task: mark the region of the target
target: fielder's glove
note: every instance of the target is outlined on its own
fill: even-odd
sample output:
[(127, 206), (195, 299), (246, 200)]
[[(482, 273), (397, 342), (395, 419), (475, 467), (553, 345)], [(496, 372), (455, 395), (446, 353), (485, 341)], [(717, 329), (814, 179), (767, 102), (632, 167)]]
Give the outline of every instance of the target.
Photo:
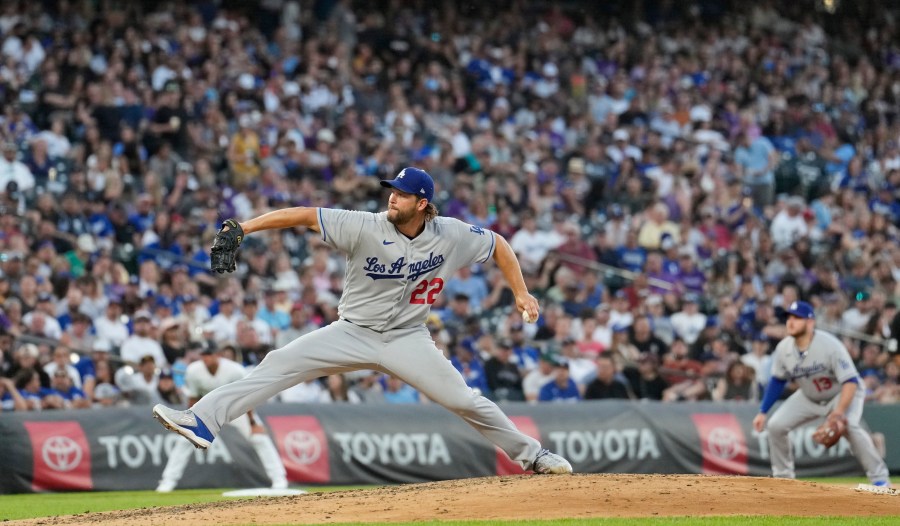
[(244, 237), (244, 231), (235, 219), (227, 219), (222, 223), (222, 227), (215, 236), (211, 250), (211, 269), (215, 272), (220, 273), (233, 272), (236, 268), (236, 253)]
[(846, 417), (832, 413), (828, 415), (825, 422), (816, 429), (812, 436), (814, 441), (828, 448), (836, 444), (845, 433), (847, 429), (847, 421)]

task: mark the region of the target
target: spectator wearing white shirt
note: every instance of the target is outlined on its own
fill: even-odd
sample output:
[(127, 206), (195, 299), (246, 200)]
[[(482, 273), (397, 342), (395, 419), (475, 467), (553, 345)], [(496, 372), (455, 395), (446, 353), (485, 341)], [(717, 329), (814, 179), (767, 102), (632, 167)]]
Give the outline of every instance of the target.
[(161, 402), (158, 392), (159, 372), (156, 361), (150, 353), (139, 358), (134, 369), (130, 367), (122, 367), (115, 374), (116, 383), (128, 400), (134, 405), (149, 405)]
[(44, 371), (52, 378), (55, 372), (59, 370), (65, 371), (71, 379), (73, 385), (77, 388), (82, 389), (82, 382), (80, 374), (72, 364), (71, 360), (72, 352), (68, 347), (60, 345), (53, 350), (52, 361), (44, 365)]
[(545, 353), (540, 355), (537, 367), (530, 371), (523, 379), (522, 386), (526, 401), (536, 403), (541, 388), (555, 379), (555, 363), (551, 355)]
[(56, 340), (59, 340), (62, 336), (63, 332), (59, 323), (55, 316), (55, 308), (53, 296), (48, 293), (41, 293), (38, 297), (35, 309), (23, 316), (22, 321), (30, 334)]
[(219, 299), (219, 312), (210, 319), (203, 327), (204, 332), (212, 339), (218, 343), (237, 340), (237, 322), (243, 319), (242, 313), (236, 312), (234, 303), (232, 297), (227, 297)]
[(808, 229), (802, 214), (804, 203), (803, 199), (799, 197), (790, 197), (787, 202), (785, 207), (774, 216), (770, 228), (770, 232), (777, 251), (792, 247), (797, 239), (801, 238), (807, 235)]
[(33, 175), (26, 165), (17, 159), (17, 148), (15, 143), (11, 142), (6, 142), (3, 146), (3, 154), (0, 158), (0, 192), (6, 192), (9, 182), (16, 182), (18, 191), (27, 191), (33, 189), (35, 185), (35, 179)]
[(538, 230), (536, 219), (531, 211), (522, 213), (522, 228), (511, 237), (510, 245), (519, 257), (523, 271), (532, 273), (537, 272), (543, 260), (549, 252), (562, 244), (566, 239), (556, 231), (549, 231)]
[(269, 347), (274, 343), (274, 339), (273, 330), (271, 326), (263, 320), (257, 317), (258, 307), (258, 300), (252, 296), (246, 296), (243, 301), (242, 316), (253, 328), (257, 335), (259, 345)]
[(700, 334), (706, 326), (707, 316), (699, 312), (699, 299), (697, 295), (692, 293), (684, 294), (683, 301), (682, 310), (671, 315), (671, 323), (677, 336), (689, 345), (693, 345), (696, 341)]
[(54, 118), (51, 123), (50, 129), (41, 132), (36, 138), (44, 141), (47, 145), (47, 154), (51, 159), (58, 158), (63, 158), (67, 156), (71, 148), (71, 144), (65, 133), (65, 124), (62, 118)]
[(109, 298), (104, 315), (93, 320), (93, 324), (97, 339), (109, 342), (114, 347), (119, 349), (129, 336), (129, 331), (127, 326), (122, 320), (122, 311), (121, 298), (114, 296)]
[(133, 318), (134, 332), (123, 343), (120, 350), (120, 355), (123, 360), (130, 363), (135, 364), (139, 363), (145, 356), (152, 356), (158, 366), (169, 366), (162, 348), (158, 341), (151, 337), (151, 333), (153, 326), (153, 322), (150, 313), (144, 309), (136, 312)]

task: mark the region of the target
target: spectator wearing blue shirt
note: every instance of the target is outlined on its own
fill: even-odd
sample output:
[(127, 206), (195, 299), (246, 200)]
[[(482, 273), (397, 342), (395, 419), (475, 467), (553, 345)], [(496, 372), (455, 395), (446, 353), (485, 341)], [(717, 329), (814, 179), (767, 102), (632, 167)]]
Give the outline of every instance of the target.
[(537, 367), (540, 356), (538, 349), (528, 344), (525, 337), (524, 326), (520, 323), (515, 323), (510, 326), (510, 331), (509, 335), (512, 346), (513, 355), (510, 360), (518, 366), (520, 371), (523, 376), (532, 370)]
[(18, 391), (15, 386), (12, 379), (0, 376), (0, 412), (13, 411), (23, 411), (28, 409), (28, 405), (26, 401)]
[(647, 256), (647, 250), (637, 244), (637, 234), (632, 230), (627, 234), (625, 245), (621, 246), (616, 249), (616, 253), (619, 265), (624, 268), (633, 272), (641, 272), (646, 262)]
[(58, 409), (63, 409), (65, 406), (63, 397), (53, 389), (42, 387), (40, 381), (40, 377), (36, 370), (31, 368), (27, 368), (19, 371), (14, 378), (15, 386), (18, 390), (21, 397), (25, 400), (29, 410)]
[(416, 404), (420, 401), (418, 391), (395, 376), (388, 376), (385, 382), (385, 387), (383, 392), (384, 402), (395, 404)]
[(71, 378), (65, 370), (58, 370), (54, 372), (52, 379), (52, 390), (62, 397), (64, 408), (70, 408), (79, 409), (88, 408), (92, 405), (82, 390), (74, 386)]
[(291, 323), (290, 315), (286, 312), (277, 309), (275, 303), (277, 291), (269, 289), (264, 293), (264, 303), (257, 313), (257, 318), (262, 320), (270, 326), (280, 331), (287, 329)]
[(748, 134), (742, 132), (738, 137), (738, 146), (735, 151), (734, 160), (744, 184), (751, 190), (755, 206), (759, 208), (770, 205), (774, 202), (774, 187), (775, 181), (774, 170), (778, 163), (778, 155), (771, 142), (766, 137), (761, 136), (754, 139)]
[(462, 344), (458, 344), (455, 348), (455, 352), (450, 361), (455, 368), (461, 373), (467, 385), (474, 389), (478, 389), (486, 396), (489, 392), (486, 375), (483, 365), (478, 357), (476, 352), (469, 346)]
[(465, 266), (460, 268), (456, 275), (447, 281), (444, 288), (444, 294), (448, 297), (453, 297), (460, 294), (464, 294), (469, 297), (470, 309), (472, 313), (480, 313), (482, 309), (482, 305), (489, 293), (486, 281), (483, 276), (475, 276), (469, 266)]
[(565, 402), (572, 403), (580, 400), (581, 396), (576, 384), (570, 377), (568, 363), (562, 359), (558, 358), (554, 360), (555, 380), (547, 383), (539, 390), (538, 401), (543, 402)]

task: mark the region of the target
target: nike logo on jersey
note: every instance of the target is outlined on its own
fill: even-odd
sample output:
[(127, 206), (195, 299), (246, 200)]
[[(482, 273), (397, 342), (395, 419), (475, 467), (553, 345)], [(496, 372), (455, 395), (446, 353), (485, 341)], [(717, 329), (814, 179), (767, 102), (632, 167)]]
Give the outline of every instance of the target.
[(395, 243), (396, 242), (386, 241), (388, 240), (383, 240), (383, 245), (390, 245)]

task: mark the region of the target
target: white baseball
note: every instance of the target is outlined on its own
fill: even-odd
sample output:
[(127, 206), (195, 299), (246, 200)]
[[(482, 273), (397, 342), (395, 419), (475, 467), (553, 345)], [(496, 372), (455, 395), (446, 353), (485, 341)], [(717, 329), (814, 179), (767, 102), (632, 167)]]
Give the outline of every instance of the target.
[(521, 314), (524, 322), (527, 323), (535, 323), (536, 319), (531, 318), (527, 310), (523, 310)]

